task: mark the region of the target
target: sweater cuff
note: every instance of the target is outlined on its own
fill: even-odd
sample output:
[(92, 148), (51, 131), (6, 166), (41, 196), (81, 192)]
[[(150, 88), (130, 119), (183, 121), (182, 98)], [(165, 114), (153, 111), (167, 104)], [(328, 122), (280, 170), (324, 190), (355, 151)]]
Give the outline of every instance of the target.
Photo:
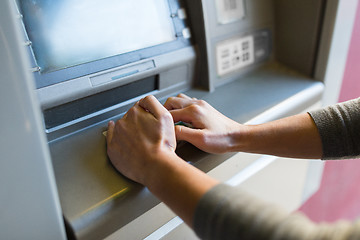
[(340, 159), (358, 157), (360, 153), (360, 145), (358, 141), (360, 138), (360, 115), (359, 113), (360, 99), (353, 100), (318, 110), (309, 112), (318, 129), (321, 138), (323, 154), (322, 158), (323, 160), (336, 159)]

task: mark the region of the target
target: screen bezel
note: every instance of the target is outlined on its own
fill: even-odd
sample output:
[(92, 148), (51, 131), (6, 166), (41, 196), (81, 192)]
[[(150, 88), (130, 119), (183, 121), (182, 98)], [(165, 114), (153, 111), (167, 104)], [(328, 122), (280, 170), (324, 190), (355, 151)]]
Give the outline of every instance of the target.
[[(34, 76), (37, 89), (56, 84), (73, 79), (107, 70), (124, 65), (132, 63), (166, 53), (192, 45), (191, 39), (187, 39), (182, 36), (182, 30), (187, 27), (186, 19), (179, 19), (177, 16), (178, 9), (183, 8), (179, 0), (168, 0), (171, 17), (174, 27), (176, 40), (154, 46), (133, 51), (85, 63), (50, 72), (42, 73), (39, 71), (34, 71)], [(32, 64), (36, 67), (36, 59), (31, 47), (30, 45), (28, 50)], [(23, 24), (26, 36), (27, 36), (26, 29), (26, 25), (23, 20)], [(22, 13), (20, 8), (19, 11)]]

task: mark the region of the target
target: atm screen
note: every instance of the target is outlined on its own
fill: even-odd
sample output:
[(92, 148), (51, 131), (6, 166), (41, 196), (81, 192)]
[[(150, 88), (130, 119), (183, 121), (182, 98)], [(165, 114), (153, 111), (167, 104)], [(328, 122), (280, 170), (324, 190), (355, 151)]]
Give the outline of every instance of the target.
[(29, 39), (32, 43), (31, 47), (37, 65), (42, 73), (47, 73), (102, 59), (169, 42), (176, 40), (176, 36), (173, 21), (171, 20), (168, 0), (64, 0), (60, 1), (46, 0), (20, 0), (18, 3), (22, 13), (24, 23)]

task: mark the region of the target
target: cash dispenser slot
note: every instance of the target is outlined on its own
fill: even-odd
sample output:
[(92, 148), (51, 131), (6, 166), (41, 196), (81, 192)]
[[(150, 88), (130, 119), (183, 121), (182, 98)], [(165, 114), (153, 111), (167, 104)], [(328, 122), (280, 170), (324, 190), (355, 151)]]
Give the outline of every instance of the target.
[(105, 109), (120, 103), (131, 99), (144, 94), (157, 90), (159, 85), (158, 82), (159, 77), (156, 75), (126, 84), (119, 87), (115, 88), (90, 96), (58, 106), (48, 109), (43, 112), (45, 125), (48, 130), (89, 115)]

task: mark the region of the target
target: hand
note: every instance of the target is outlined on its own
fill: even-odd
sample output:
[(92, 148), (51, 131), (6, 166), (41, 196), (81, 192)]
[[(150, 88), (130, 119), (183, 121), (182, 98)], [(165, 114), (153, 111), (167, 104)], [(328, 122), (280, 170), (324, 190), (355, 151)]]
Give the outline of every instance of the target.
[(172, 97), (167, 100), (164, 106), (169, 110), (175, 122), (181, 121), (192, 124), (193, 128), (181, 126), (176, 126), (175, 129), (177, 140), (184, 140), (192, 144), (202, 150), (211, 153), (223, 153), (231, 150), (233, 145), (235, 144), (233, 137), (233, 133), (242, 131), (243, 126), (236, 122), (224, 116), (205, 101), (191, 98), (183, 94), (181, 94), (176, 97)]
[(207, 191), (218, 183), (218, 182), (193, 166), (187, 163), (175, 154), (176, 142), (174, 123), (172, 116), (153, 96), (149, 96), (136, 103), (123, 117), (115, 123), (109, 121), (107, 138), (108, 154), (114, 166), (125, 176), (148, 187), (149, 190), (157, 197), (164, 202), (186, 222), (190, 226), (192, 226), (194, 212), (199, 200)]
[(137, 103), (119, 120), (115, 123), (110, 121), (108, 125), (107, 144), (107, 152), (110, 159), (114, 166), (118, 170), (124, 175), (129, 178), (146, 186), (146, 184), (149, 174), (157, 174), (152, 171), (157, 162), (167, 160), (171, 155), (175, 155), (176, 142), (174, 126), (173, 120), (171, 114), (152, 96), (148, 96)]

